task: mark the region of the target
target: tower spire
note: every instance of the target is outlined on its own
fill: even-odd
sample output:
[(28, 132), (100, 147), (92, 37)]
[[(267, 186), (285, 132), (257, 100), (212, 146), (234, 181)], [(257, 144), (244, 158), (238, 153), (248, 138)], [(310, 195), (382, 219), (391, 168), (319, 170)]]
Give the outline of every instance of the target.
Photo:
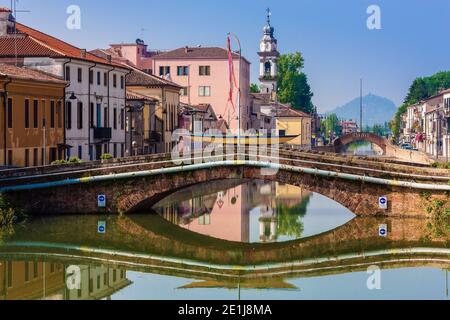
[(271, 23), (270, 18), (272, 13), (271, 12), (270, 8), (267, 8), (266, 13), (267, 11), (267, 23), (269, 27), (270, 25), (270, 21)]

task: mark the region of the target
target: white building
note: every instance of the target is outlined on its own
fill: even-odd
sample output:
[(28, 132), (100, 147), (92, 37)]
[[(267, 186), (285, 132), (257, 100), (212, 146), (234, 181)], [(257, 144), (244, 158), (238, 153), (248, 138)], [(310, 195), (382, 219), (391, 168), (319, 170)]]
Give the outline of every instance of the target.
[(76, 47), (56, 38), (16, 22), (8, 9), (2, 8), (0, 12), (0, 62), (7, 63), (14, 63), (36, 69), (58, 76), (71, 83), (66, 89), (66, 95), (60, 99), (65, 100), (66, 140), (67, 148), (66, 157), (76, 156), (83, 160), (95, 160), (100, 158), (102, 154), (110, 153), (115, 157), (125, 157), (125, 101), (126, 97), (125, 76), (131, 71), (124, 66), (91, 54), (85, 50)]

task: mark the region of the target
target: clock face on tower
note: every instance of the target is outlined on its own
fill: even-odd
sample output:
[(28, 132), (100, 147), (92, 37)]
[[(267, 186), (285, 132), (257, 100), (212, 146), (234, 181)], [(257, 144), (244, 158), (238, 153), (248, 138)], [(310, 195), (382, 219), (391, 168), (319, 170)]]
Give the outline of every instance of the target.
[(265, 49), (268, 53), (269, 52), (271, 51), (271, 47), (270, 43), (266, 43)]
[(263, 52), (265, 51), (265, 44), (263, 41), (260, 45), (260, 51)]

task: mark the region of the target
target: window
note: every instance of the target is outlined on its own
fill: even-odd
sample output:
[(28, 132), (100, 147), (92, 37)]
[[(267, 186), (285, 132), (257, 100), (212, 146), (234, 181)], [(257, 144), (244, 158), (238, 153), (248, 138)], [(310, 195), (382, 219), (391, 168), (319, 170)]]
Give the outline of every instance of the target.
[(8, 269), (7, 276), (7, 286), (8, 288), (12, 287), (13, 273), (12, 275), (13, 269), (12, 262), (10, 261), (8, 261), (7, 266), (7, 271)]
[(77, 127), (78, 129), (82, 129), (83, 127), (83, 104), (82, 102), (78, 102), (77, 107)]
[(24, 114), (25, 120), (24, 118), (25, 124), (24, 122), (24, 127), (28, 129), (30, 127), (29, 110), (29, 101), (27, 98), (25, 101), (24, 110)]
[(207, 86), (200, 86), (199, 89), (199, 96), (210, 96), (211, 94), (211, 87)]
[(82, 81), (82, 69), (80, 68), (78, 68), (78, 83), (81, 83)]
[(117, 143), (114, 143), (113, 146), (113, 154), (114, 158), (117, 158)]
[(125, 128), (125, 118), (124, 109), (121, 109), (120, 118), (120, 124), (121, 130), (124, 130)]
[(52, 101), (50, 103), (50, 128), (55, 128), (55, 103), (56, 102)]
[(8, 128), (12, 128), (13, 124), (13, 110), (12, 99), (10, 98), (8, 98), (7, 109)]
[(183, 87), (180, 92), (181, 96), (188, 96), (188, 87)]
[(33, 103), (33, 126), (34, 128), (38, 128), (39, 127), (38, 120), (39, 108), (39, 104), (38, 100), (34, 100)]
[(100, 86), (101, 84), (101, 72), (97, 72), (97, 85)]
[(65, 69), (65, 79), (66, 81), (70, 81), (70, 77), (71, 79), (70, 74), (71, 70), (69, 66), (66, 66)]
[(199, 69), (199, 75), (202, 76), (210, 76), (211, 72), (211, 70), (210, 66), (200, 66)]
[(104, 119), (103, 123), (105, 128), (108, 127), (109, 127), (108, 120), (108, 108), (106, 107), (105, 106), (103, 115)]
[(82, 150), (82, 146), (78, 146), (78, 158), (81, 159), (83, 158)]
[(116, 88), (117, 86), (117, 76), (115, 73), (113, 76), (113, 87)]
[(170, 75), (170, 66), (160, 66), (159, 69), (159, 74), (161, 77), (165, 77), (166, 75)]
[(285, 137), (286, 135), (286, 130), (279, 130), (279, 136), (281, 137)]
[(103, 80), (105, 88), (107, 85), (108, 87), (108, 76), (106, 72), (104, 74), (104, 80)]
[(113, 111), (113, 128), (116, 129), (117, 129), (117, 108), (114, 108)]
[(189, 67), (187, 66), (178, 66), (177, 69), (177, 75), (180, 76), (188, 76), (189, 72)]
[(94, 76), (93, 70), (89, 70), (89, 84), (93, 84), (94, 78), (93, 80)]
[(38, 277), (38, 264), (37, 262), (33, 262), (33, 277), (36, 278)]
[(13, 162), (13, 155), (12, 150), (8, 150), (8, 159), (7, 159), (9, 167), (10, 166), (12, 166)]
[(25, 282), (28, 282), (29, 280), (29, 262), (24, 262), (25, 279)]
[(35, 148), (33, 150), (33, 165), (34, 167), (38, 166), (38, 150), (39, 149)]
[(101, 104), (97, 104), (96, 111), (96, 115), (97, 113), (96, 117), (97, 121), (96, 122), (96, 126), (97, 128), (101, 128), (102, 127), (101, 120)]
[(57, 116), (58, 128), (62, 128), (62, 112), (61, 101), (58, 101), (57, 106)]
[(124, 153), (126, 152), (124, 152), (125, 148), (125, 146), (122, 142), (121, 147), (121, 157), (124, 157)]
[(121, 76), (120, 80), (121, 84), (121, 89), (124, 89), (125, 85), (125, 80), (124, 76)]
[(25, 167), (29, 167), (30, 165), (30, 160), (29, 155), (30, 157), (29, 150), (30, 149), (25, 149)]
[(95, 124), (94, 117), (94, 103), (91, 103), (90, 106), (90, 128), (94, 128), (94, 122)]
[(67, 102), (66, 107), (66, 128), (70, 130), (72, 127), (72, 104), (71, 102)]

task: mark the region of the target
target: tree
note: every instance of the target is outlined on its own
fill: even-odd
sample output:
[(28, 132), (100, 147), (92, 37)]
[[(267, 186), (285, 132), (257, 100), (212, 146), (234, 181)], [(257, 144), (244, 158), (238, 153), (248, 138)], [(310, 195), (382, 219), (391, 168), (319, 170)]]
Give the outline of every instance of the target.
[(260, 89), (258, 85), (253, 83), (250, 86), (250, 93), (260, 93)]
[(302, 71), (304, 64), (304, 60), (300, 52), (292, 53), (291, 54), (281, 55), (278, 60), (278, 74), (277, 78), (278, 86), (278, 98), (281, 103), (290, 103), (294, 108), (307, 113), (312, 113), (314, 109), (312, 101), (313, 94), (306, 75)]
[(340, 121), (337, 116), (336, 114), (332, 113), (324, 120), (323, 121), (323, 126), (324, 133), (327, 138), (331, 138), (331, 136), (336, 137), (341, 135), (342, 133), (342, 128), (340, 125)]
[(445, 89), (450, 87), (450, 70), (445, 72), (439, 72), (432, 76), (428, 77), (423, 77), (415, 79), (410, 87), (407, 95), (404, 101), (404, 104), (399, 107), (396, 114), (394, 118), (390, 124), (391, 130), (395, 138), (398, 138), (400, 134), (401, 122), (401, 117), (406, 111), (408, 106), (412, 105), (421, 101), (429, 98), (432, 96), (437, 94), (441, 89)]

